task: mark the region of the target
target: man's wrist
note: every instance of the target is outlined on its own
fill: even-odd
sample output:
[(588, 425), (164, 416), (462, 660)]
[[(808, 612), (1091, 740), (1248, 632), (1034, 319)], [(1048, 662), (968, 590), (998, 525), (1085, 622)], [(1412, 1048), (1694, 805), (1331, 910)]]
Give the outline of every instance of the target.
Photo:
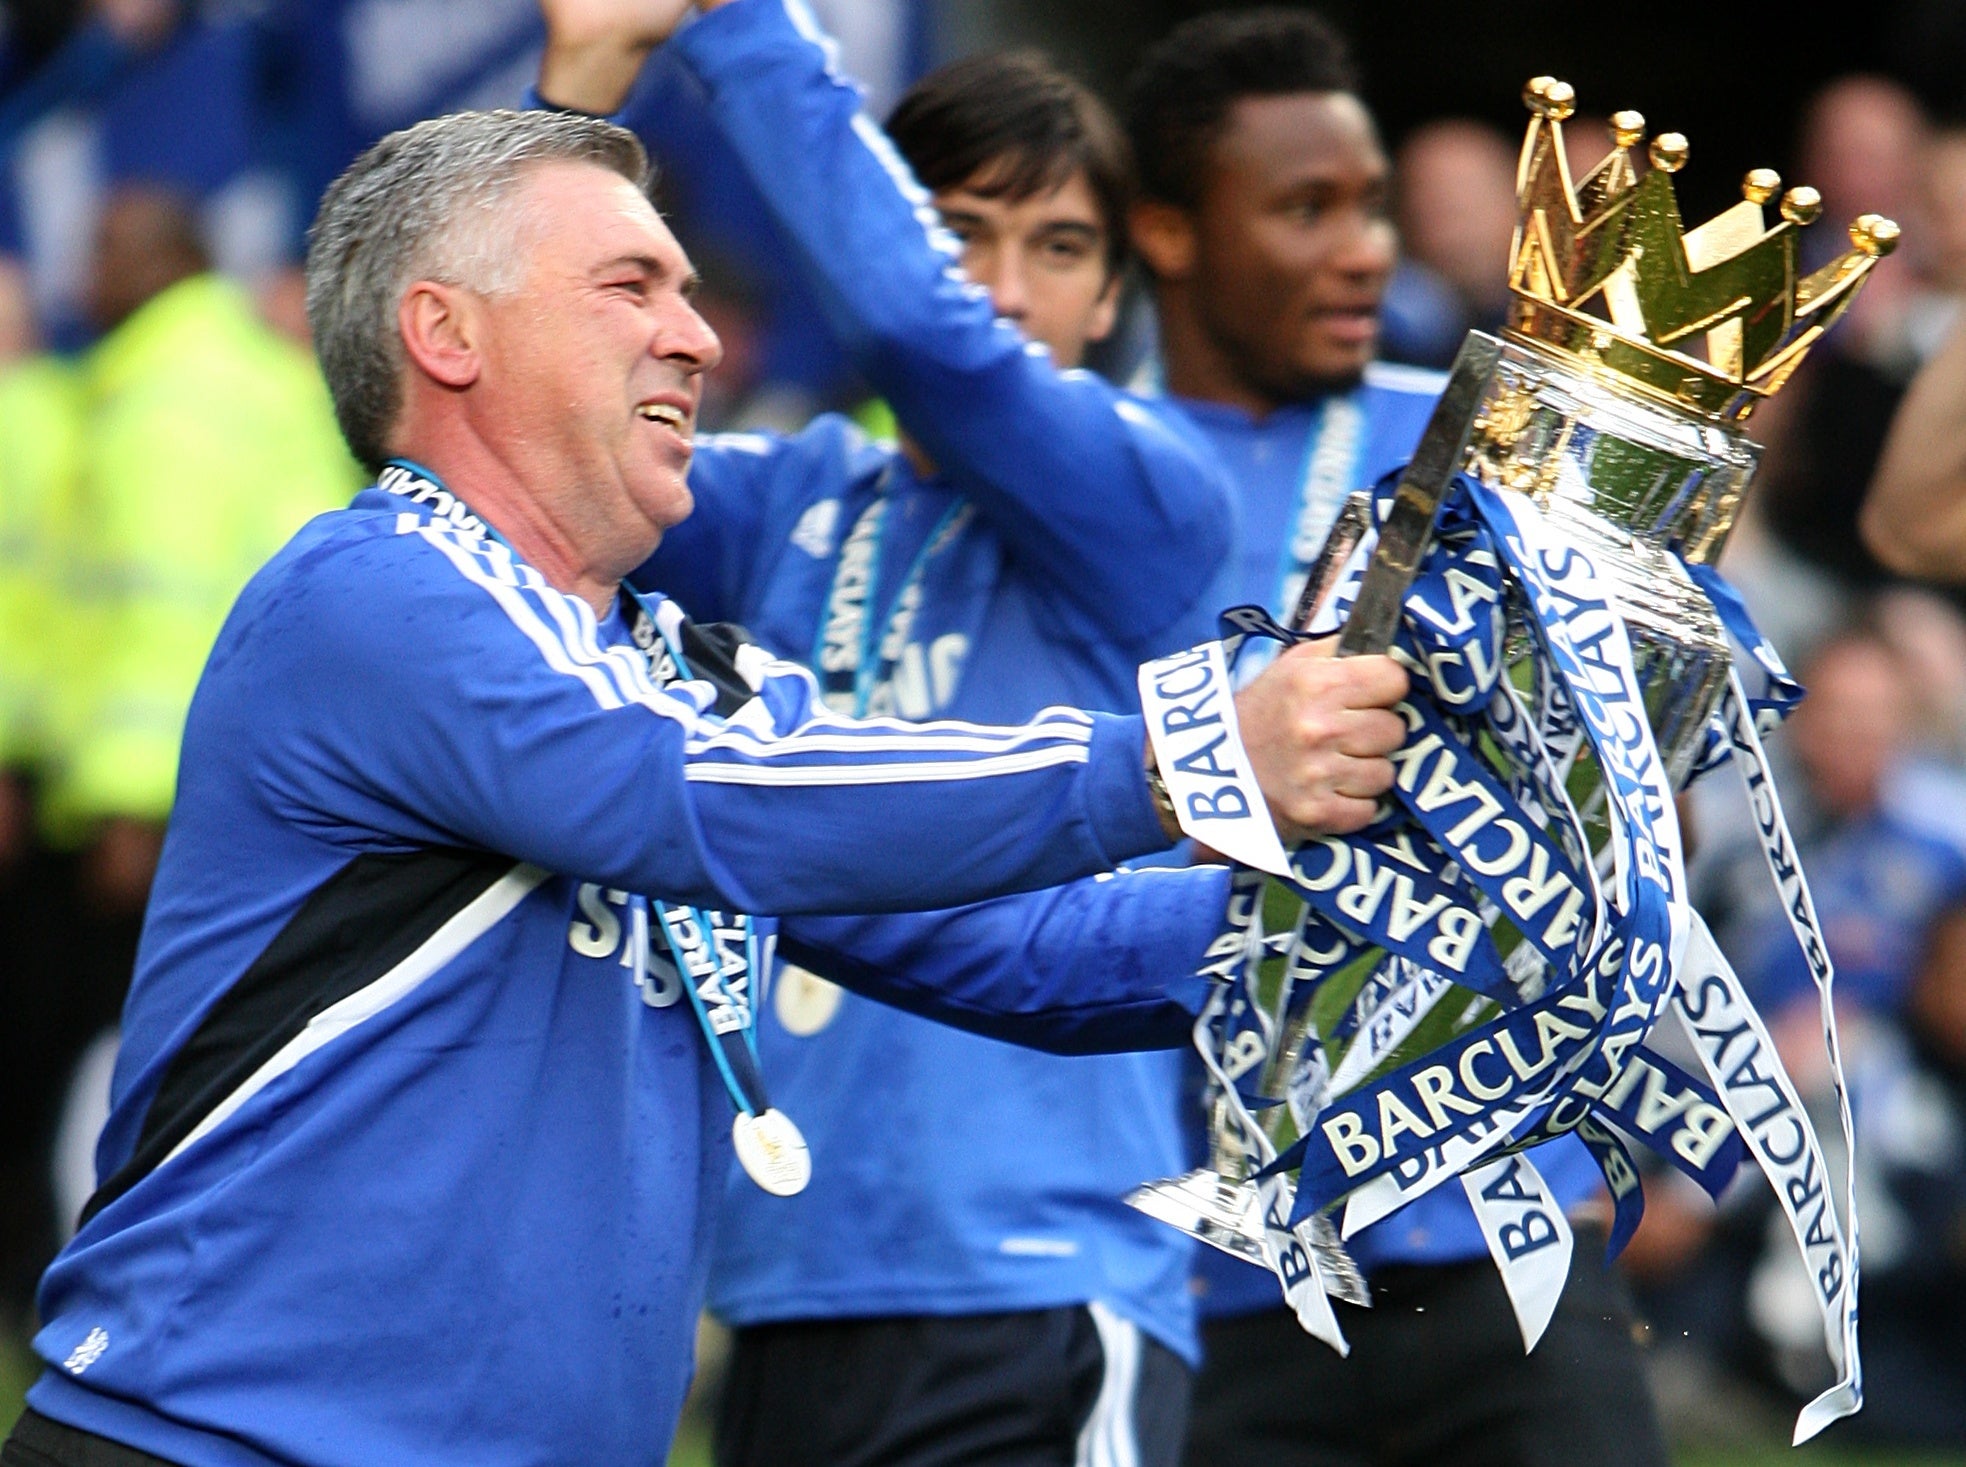
[(583, 43), (550, 41), (542, 60), (535, 96), (546, 109), (608, 118), (621, 109), (654, 45), (606, 39)]

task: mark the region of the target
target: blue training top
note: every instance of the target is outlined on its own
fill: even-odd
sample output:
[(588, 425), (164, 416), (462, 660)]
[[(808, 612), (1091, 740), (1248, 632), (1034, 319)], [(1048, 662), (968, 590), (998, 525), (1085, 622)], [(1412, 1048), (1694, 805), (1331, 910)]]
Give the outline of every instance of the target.
[[(1374, 364), (1354, 391), (1280, 409), (1259, 422), (1237, 407), (1185, 399), (1172, 399), (1214, 448), (1236, 483), (1241, 537), (1236, 555), (1210, 596), (1221, 604), (1257, 603), (1286, 616), (1285, 586), (1291, 542), (1320, 545), (1346, 495), (1404, 464), (1412, 454), (1445, 381), (1437, 372)], [(1488, 1256), (1486, 1246), (1461, 1186), (1449, 1181), (1353, 1238), (1347, 1246), (1366, 1273), (1392, 1264), (1452, 1262)], [(1282, 1306), (1279, 1284), (1268, 1272), (1211, 1248), (1199, 1249), (1198, 1280), (1203, 1315), (1213, 1317)], [(1535, 1161), (1560, 1205), (1572, 1206), (1600, 1188), (1596, 1166), (1581, 1143), (1568, 1137), (1536, 1150)]]
[(98, 1163), (104, 1187), (43, 1281), (34, 1407), (50, 1416), (192, 1467), (651, 1463), (664, 1454), (686, 1389), (708, 1249), (730, 1168), (731, 1110), (689, 1006), (623, 963), (624, 932), (648, 930), (648, 894), (724, 909), (790, 914), (979, 903), (927, 916), (785, 919), (777, 939), (802, 964), (925, 1013), (1065, 1050), (1184, 1043), (1202, 983), (1159, 976), (1193, 968), (1210, 933), (1192, 914), (1223, 897), (1217, 870), (1089, 880), (1025, 897), (981, 898), (1100, 870), (1165, 844), (1142, 778), (1139, 720), (1056, 709), (1021, 729), (844, 721), (819, 708), (810, 676), (751, 647), (681, 626), (696, 680), (658, 686), (618, 607), (603, 615), (549, 587), (437, 486), (408, 498), (375, 489), (310, 524), (246, 587), (219, 637), (187, 718), (179, 791), (148, 911)]
[[(1211, 585), (1233, 534), (1228, 486), (1200, 439), (1162, 403), (1144, 403), (1085, 371), (1060, 371), (956, 269), (957, 247), (801, 12), (777, 0), (755, 0), (706, 14), (671, 41), (729, 143), (775, 212), (780, 232), (857, 366), (940, 470), (923, 479), (893, 445), (870, 443), (844, 418), (825, 416), (797, 436), (720, 435), (701, 442), (690, 479), (702, 512), (667, 539), (646, 573), (698, 617), (741, 621), (767, 648), (838, 678), (846, 704), (889, 706), (906, 718), (1022, 719), (1053, 703), (1118, 710), (1137, 707), (1136, 663), (1214, 635)], [(1009, 1311), (1101, 1300), (1192, 1361), (1196, 1356), (1188, 1239), (1123, 1204), (1135, 1185), (1182, 1170), (1185, 1151), (1176, 1054), (1055, 1059), (938, 1026), (793, 977), (762, 1021), (761, 1051), (777, 1097), (807, 1133), (816, 1163), (812, 1186), (790, 1201), (763, 1196), (737, 1177), (710, 1284), (712, 1309), (736, 1325), (811, 1318)], [(1082, 934), (1092, 948), (1121, 940), (1103, 924)], [(1220, 911), (1186, 916), (1203, 930)]]

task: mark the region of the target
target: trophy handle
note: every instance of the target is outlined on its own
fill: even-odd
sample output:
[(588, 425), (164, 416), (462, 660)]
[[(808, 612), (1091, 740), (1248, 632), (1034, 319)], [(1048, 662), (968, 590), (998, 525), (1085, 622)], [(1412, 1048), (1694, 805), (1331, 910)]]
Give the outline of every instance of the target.
[(1501, 355), (1502, 343), (1491, 335), (1470, 331), (1461, 346), (1446, 385), (1412, 457), (1401, 476), (1392, 506), (1360, 582), (1359, 594), (1338, 642), (1337, 656), (1385, 653), (1393, 644), (1407, 594), (1428, 548), (1449, 483), (1463, 466), (1480, 403)]
[(1287, 622), (1289, 629), (1299, 632), (1307, 632), (1336, 585), (1338, 577), (1371, 526), (1371, 496), (1369, 490), (1359, 489), (1347, 497), (1307, 577), (1303, 588)]

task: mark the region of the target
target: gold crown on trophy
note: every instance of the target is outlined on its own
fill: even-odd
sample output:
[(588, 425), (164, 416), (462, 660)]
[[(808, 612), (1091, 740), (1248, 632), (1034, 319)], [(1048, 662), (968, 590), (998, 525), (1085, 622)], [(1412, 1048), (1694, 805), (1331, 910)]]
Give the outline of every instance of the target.
[(1631, 153), (1645, 138), (1645, 121), (1637, 112), (1619, 111), (1609, 119), (1615, 145), (1602, 161), (1573, 183), (1563, 145), (1561, 123), (1575, 111), (1575, 91), (1565, 82), (1539, 76), (1525, 85), (1524, 101), (1532, 114), (1518, 168), (1519, 222), (1511, 250), (1509, 332), (1711, 417), (1738, 421), (1785, 383), (1811, 347), (1853, 301), (1866, 274), (1898, 243), (1898, 224), (1874, 213), (1861, 216), (1850, 226), (1851, 249), (1833, 262), (1798, 280), (1797, 230), (1819, 217), (1821, 200), (1815, 189), (1795, 186), (1780, 194), (1778, 223), (1768, 228), (1762, 208), (1782, 187), (1773, 170), (1754, 169), (1743, 179), (1743, 200), (1691, 231), (1684, 231), (1671, 177), (1688, 159), (1688, 143), (1680, 133), (1659, 133), (1646, 151), (1651, 166), (1641, 172)]

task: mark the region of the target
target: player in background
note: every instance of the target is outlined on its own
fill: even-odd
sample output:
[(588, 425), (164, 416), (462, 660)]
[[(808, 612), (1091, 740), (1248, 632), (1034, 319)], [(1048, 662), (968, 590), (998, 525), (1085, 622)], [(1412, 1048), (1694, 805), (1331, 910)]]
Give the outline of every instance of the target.
[[(1129, 85), (1126, 120), (1141, 170), (1142, 196), (1133, 211), (1132, 241), (1152, 280), (1166, 399), (1205, 436), (1235, 482), (1239, 543), (1211, 603), (1255, 602), (1286, 616), (1345, 496), (1406, 462), (1443, 383), (1437, 374), (1375, 363), (1380, 302), (1396, 261), (1387, 161), (1342, 38), (1312, 12), (1277, 8), (1203, 15), (1175, 29), (1144, 56)], [(1198, 1273), (1206, 1359), (1197, 1386), (1188, 1460), (1200, 1467), (1477, 1461), (1663, 1463), (1663, 1449), (1628, 1333), (1628, 1310), (1602, 1263), (1601, 1186), (1585, 1148), (1569, 1139), (1539, 1150), (1536, 1163), (1572, 1218), (1600, 1219), (1580, 1229), (1572, 1276), (1547, 1336), (1528, 1358), (1471, 1210), (1459, 1186), (1440, 1187), (1351, 1241), (1377, 1299), (1370, 1312), (1338, 1306), (1353, 1353), (1345, 1360), (1301, 1331), (1270, 1274), (1204, 1247)]]
[[(776, 653), (809, 663), (834, 708), (912, 718), (1020, 718), (1054, 703), (1131, 709), (1139, 660), (1212, 636), (1232, 517), (1227, 485), (1202, 441), (1167, 404), (1130, 397), (1078, 365), (1114, 322), (1132, 167), (1117, 123), (1086, 91), (1029, 54), (970, 58), (925, 79), (898, 104), (883, 136), (798, 5), (741, 0), (717, 6), (668, 41), (776, 219), (845, 349), (899, 420), (901, 444), (870, 443), (846, 418), (827, 416), (792, 438), (714, 434), (700, 442), (690, 481), (702, 510), (667, 537), (645, 573), (699, 618), (739, 620)], [(776, 1093), (805, 1129), (816, 1159), (813, 1186), (791, 1202), (735, 1191), (712, 1276), (711, 1305), (736, 1331), (717, 1454), (723, 1463), (986, 1462), (1177, 1459), (1195, 1349), (1189, 1240), (1123, 1205), (1128, 1190), (1183, 1166), (1178, 1055), (1058, 1059), (946, 1030), (784, 969), (760, 1044)], [(667, 38), (686, 6), (546, 0), (551, 39), (539, 89), (544, 103), (603, 113), (618, 107), (647, 48)]]

